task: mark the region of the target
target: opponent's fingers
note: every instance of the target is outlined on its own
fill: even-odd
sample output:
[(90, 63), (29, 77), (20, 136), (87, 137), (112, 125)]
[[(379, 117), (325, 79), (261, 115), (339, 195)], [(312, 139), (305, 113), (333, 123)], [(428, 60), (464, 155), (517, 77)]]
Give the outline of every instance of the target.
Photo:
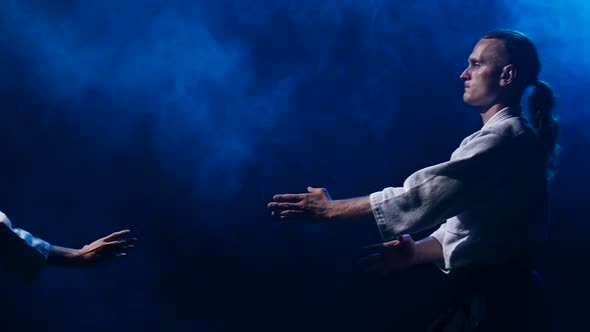
[(122, 231), (115, 232), (103, 238), (104, 241), (110, 241), (126, 235), (130, 233), (131, 231), (127, 229), (125, 230), (120, 230)]
[(113, 254), (116, 255), (121, 253), (125, 253), (125, 254), (129, 253), (132, 249), (134, 247), (123, 247), (119, 248), (115, 249), (117, 250), (113, 250)]
[(138, 240), (137, 238), (130, 238), (126, 239), (123, 239), (110, 242), (107, 243), (114, 243), (118, 245), (131, 245), (135, 244)]
[(123, 245), (118, 247), (114, 247), (110, 250), (112, 251), (117, 252), (128, 252), (132, 250), (132, 249), (136, 247), (133, 245)]
[(116, 256), (118, 256), (122, 254), (127, 254), (135, 247), (131, 245), (127, 245), (129, 246), (115, 246), (103, 247), (102, 250), (96, 251), (100, 258), (101, 256), (106, 258)]
[(127, 239), (123, 240), (119, 240), (108, 242), (104, 242), (101, 246), (106, 249), (111, 249), (121, 248), (127, 246), (133, 245), (136, 242), (131, 239)]
[(120, 245), (130, 245), (134, 244), (139, 240), (136, 238), (127, 238), (129, 239), (114, 240), (116, 241), (107, 242), (105, 242), (110, 244), (113, 243)]

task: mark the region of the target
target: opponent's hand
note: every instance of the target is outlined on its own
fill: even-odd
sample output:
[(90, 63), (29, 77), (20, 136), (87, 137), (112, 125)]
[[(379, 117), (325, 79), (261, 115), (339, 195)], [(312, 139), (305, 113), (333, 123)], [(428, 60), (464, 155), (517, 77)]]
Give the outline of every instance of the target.
[(84, 264), (92, 264), (107, 261), (117, 257), (126, 256), (130, 250), (134, 247), (134, 243), (138, 240), (135, 238), (126, 238), (130, 234), (130, 230), (122, 230), (96, 240), (80, 249), (78, 255), (78, 260)]
[(273, 196), (273, 201), (268, 204), (268, 208), (272, 210), (272, 216), (283, 220), (288, 219), (295, 220), (310, 219), (321, 220), (330, 218), (330, 203), (332, 200), (328, 192), (325, 188), (319, 188), (307, 187), (308, 192), (299, 194), (281, 194)]
[(416, 244), (410, 235), (406, 234), (395, 240), (371, 246), (365, 247), (363, 251), (364, 256), (359, 260), (359, 264), (363, 267), (365, 271), (376, 276), (381, 278), (402, 270), (406, 269), (415, 263), (416, 253)]

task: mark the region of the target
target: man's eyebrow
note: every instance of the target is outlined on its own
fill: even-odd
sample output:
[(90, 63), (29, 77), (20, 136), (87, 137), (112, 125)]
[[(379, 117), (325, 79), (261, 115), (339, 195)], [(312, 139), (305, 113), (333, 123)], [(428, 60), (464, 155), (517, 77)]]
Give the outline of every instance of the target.
[(483, 59), (479, 58), (472, 56), (471, 56), (468, 58), (468, 62), (471, 63), (478, 62), (482, 62), (482, 60)]

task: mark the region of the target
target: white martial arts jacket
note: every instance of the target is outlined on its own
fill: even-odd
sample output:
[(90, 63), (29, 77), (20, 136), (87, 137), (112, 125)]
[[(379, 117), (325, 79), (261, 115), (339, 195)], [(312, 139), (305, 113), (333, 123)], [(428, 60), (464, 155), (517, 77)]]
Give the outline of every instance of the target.
[(402, 187), (394, 188), (390, 187), (370, 195), (370, 203), (378, 227), (384, 240), (388, 240), (405, 233), (414, 233), (441, 225), (431, 236), (439, 241), (443, 249), (444, 265), (440, 267), (445, 272), (474, 263), (500, 263), (512, 260), (532, 257), (544, 237), (549, 215), (547, 182), (544, 166), (544, 156), (540, 139), (536, 131), (525, 117), (521, 117), (519, 109), (505, 108), (497, 113), (478, 131), (464, 139), (458, 149), (454, 151), (449, 161), (419, 170), (406, 179)]

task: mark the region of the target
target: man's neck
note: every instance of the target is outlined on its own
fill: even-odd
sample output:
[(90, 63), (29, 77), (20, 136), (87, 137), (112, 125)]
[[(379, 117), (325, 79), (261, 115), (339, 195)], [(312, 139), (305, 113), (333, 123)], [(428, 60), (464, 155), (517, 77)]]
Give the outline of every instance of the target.
[(509, 106), (509, 105), (503, 103), (499, 103), (488, 107), (482, 107), (482, 109), (480, 113), (482, 117), (483, 123), (484, 125), (497, 113), (503, 109)]

